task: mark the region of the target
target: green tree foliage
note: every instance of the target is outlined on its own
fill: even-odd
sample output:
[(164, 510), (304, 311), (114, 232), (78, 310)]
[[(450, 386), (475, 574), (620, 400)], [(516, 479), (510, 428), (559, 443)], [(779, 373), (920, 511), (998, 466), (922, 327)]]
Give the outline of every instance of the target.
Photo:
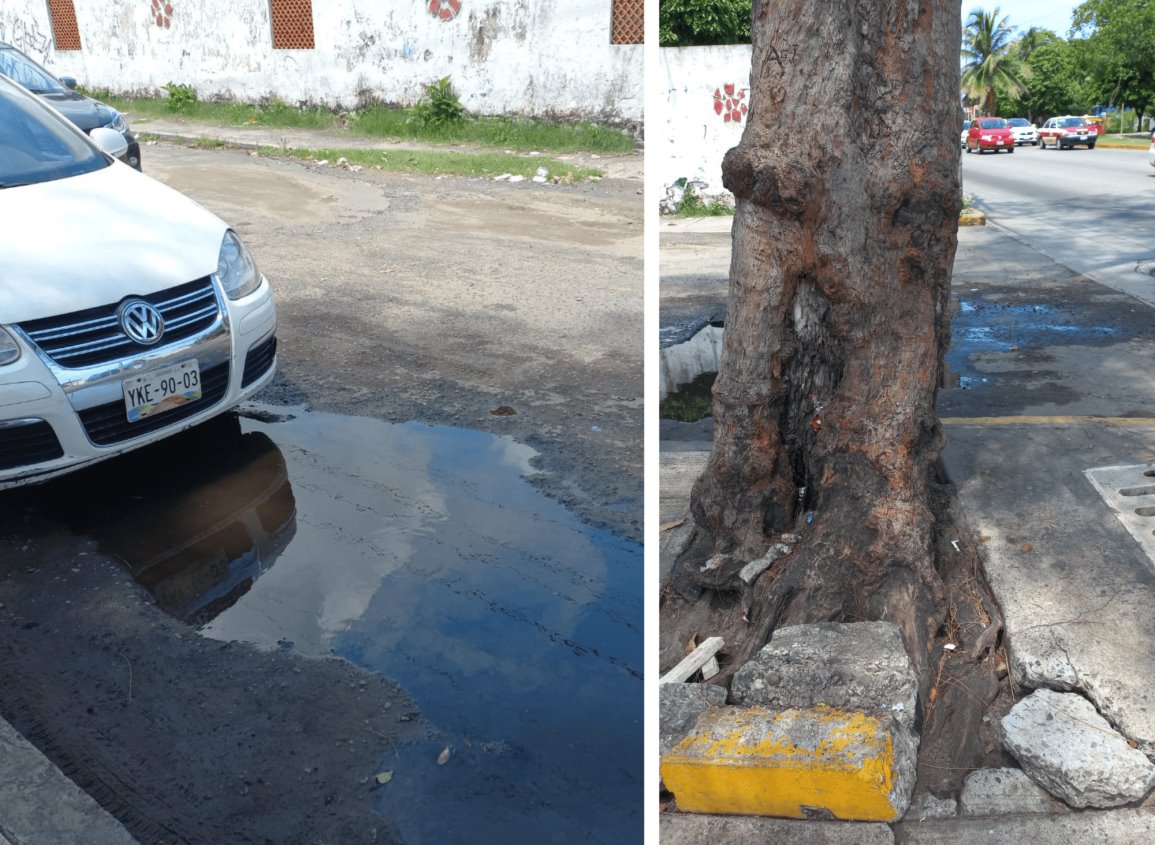
[(1002, 16), (997, 6), (991, 13), (977, 7), (970, 13), (963, 34), (962, 54), (964, 62), (961, 84), (963, 91), (972, 102), (980, 103), (985, 114), (997, 115), (998, 92), (1002, 91), (1011, 96), (1018, 96), (1025, 92), (1028, 69), (1011, 51), (1013, 32), (1006, 16)]
[(750, 43), (751, 0), (659, 0), (659, 40), (661, 46), (693, 46)]
[(1006, 116), (1026, 116), (1034, 122), (1039, 123), (1052, 116), (1081, 112), (1087, 109), (1080, 103), (1078, 77), (1078, 61), (1074, 47), (1051, 33), (1049, 39), (1037, 40), (1024, 49), (1016, 44), (1016, 52), (1026, 56), (1024, 62), (1030, 71), (1029, 87), (1025, 88), (1018, 97), (1007, 97), (999, 111)]
[(1131, 105), (1141, 118), (1155, 98), (1155, 4), (1149, 0), (1088, 0), (1075, 9), (1073, 31), (1081, 40), (1080, 54), (1090, 79), (1090, 92), (1101, 102)]

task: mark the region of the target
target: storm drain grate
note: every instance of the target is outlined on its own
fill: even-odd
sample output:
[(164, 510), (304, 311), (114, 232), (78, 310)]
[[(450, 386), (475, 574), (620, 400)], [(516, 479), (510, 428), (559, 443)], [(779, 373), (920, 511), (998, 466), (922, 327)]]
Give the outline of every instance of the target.
[(1126, 528), (1138, 542), (1148, 557), (1155, 563), (1155, 463), (1138, 465), (1095, 468), (1086, 470), (1085, 474), (1100, 495)]

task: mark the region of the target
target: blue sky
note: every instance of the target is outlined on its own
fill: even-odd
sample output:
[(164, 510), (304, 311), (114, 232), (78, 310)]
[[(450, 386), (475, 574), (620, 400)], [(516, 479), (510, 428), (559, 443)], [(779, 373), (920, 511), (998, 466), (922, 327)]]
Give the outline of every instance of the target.
[(1007, 16), (1012, 27), (1025, 31), (1032, 26), (1048, 29), (1065, 38), (1070, 27), (1072, 12), (1080, 3), (1063, 0), (1001, 0), (977, 2), (970, 0), (963, 0), (962, 15), (964, 24), (971, 11), (977, 7), (989, 11), (997, 7), (1003, 16)]

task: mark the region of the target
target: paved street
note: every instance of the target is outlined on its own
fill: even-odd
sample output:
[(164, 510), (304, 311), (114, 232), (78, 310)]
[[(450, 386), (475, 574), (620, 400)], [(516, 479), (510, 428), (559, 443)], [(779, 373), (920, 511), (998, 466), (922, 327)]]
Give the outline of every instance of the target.
[(974, 196), (977, 206), (989, 214), (993, 222), (1048, 257), (1099, 282), (1155, 305), (1155, 277), (1135, 269), (1155, 259), (1155, 169), (1148, 165), (1145, 150), (1094, 149), (1077, 148), (1064, 151), (1051, 148), (1019, 147), (1014, 154), (963, 155), (963, 193)]

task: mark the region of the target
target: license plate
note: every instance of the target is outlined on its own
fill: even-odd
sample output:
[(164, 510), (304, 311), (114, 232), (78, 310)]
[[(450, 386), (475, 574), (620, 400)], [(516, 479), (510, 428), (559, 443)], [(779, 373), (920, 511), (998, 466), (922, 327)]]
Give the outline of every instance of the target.
[(167, 411), (201, 398), (202, 392), (198, 362), (193, 358), (176, 365), (126, 379), (123, 383), (123, 392), (128, 422), (135, 422), (149, 416)]

